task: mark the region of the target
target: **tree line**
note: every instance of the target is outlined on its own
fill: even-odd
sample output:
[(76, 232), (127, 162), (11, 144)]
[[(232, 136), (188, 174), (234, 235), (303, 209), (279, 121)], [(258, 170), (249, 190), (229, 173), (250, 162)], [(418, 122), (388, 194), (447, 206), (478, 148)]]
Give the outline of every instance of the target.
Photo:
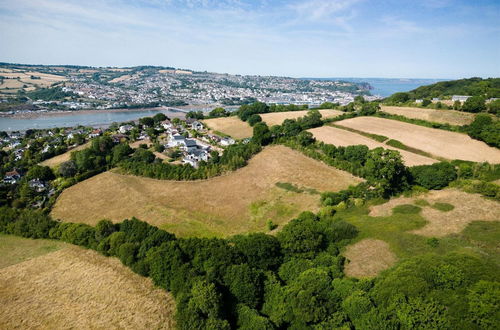
[(457, 329), (494, 329), (498, 324), (498, 308), (500, 289), (496, 276), (496, 268), (485, 261), (465, 254), (426, 255), (406, 260), (372, 280), (359, 280), (346, 277), (343, 270), (345, 259), (338, 252), (357, 237), (358, 231), (353, 225), (333, 217), (334, 209), (317, 213), (304, 212), (288, 224), (275, 236), (258, 233), (234, 236), (227, 239), (205, 238), (181, 238), (134, 218), (118, 223), (103, 219), (94, 226), (77, 223), (64, 223), (55, 221), (41, 211), (2, 207), (0, 211), (0, 232), (25, 237), (55, 239), (95, 250), (104, 255), (116, 257), (138, 274), (150, 277), (156, 285), (173, 293), (177, 303), (176, 321), (178, 329), (335, 329), (399, 329), (422, 328)]

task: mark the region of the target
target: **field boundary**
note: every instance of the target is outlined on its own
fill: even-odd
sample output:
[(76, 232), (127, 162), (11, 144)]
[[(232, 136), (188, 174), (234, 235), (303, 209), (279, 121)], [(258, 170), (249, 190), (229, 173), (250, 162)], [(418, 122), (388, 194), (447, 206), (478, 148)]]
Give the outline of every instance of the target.
[(421, 155), (422, 156), (434, 159), (441, 161), (448, 161), (448, 159), (434, 155), (419, 149), (410, 147), (399, 141), (394, 139), (391, 139), (385, 136), (381, 135), (364, 132), (356, 129), (339, 125), (332, 124), (327, 125), (330, 126), (341, 129), (345, 130), (361, 135), (388, 146)]

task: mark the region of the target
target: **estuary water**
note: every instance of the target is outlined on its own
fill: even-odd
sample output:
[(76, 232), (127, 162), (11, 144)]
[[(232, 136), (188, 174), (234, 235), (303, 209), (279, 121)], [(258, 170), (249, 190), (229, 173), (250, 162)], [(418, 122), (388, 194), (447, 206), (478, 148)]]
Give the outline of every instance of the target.
[(73, 127), (79, 125), (97, 127), (106, 127), (115, 122), (121, 123), (138, 119), (144, 117), (153, 116), (160, 112), (171, 118), (177, 117), (184, 118), (185, 114), (184, 112), (172, 110), (135, 110), (133, 111), (111, 111), (107, 112), (97, 111), (94, 113), (88, 111), (60, 114), (43, 114), (35, 116), (31, 118), (26, 118), (0, 117), (0, 131), (23, 131), (29, 129), (44, 129), (58, 127)]

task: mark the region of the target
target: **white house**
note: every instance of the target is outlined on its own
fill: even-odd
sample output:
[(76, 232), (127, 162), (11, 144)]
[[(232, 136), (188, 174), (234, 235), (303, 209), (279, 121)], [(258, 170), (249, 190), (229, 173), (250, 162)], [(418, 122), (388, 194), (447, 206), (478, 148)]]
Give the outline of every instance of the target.
[(471, 96), (457, 95), (453, 95), (451, 99), (451, 100), (455, 102), (456, 101), (464, 102)]
[(164, 129), (169, 129), (173, 127), (172, 123), (168, 120), (164, 120), (166, 121), (162, 121), (161, 124)]
[(198, 163), (201, 161), (208, 161), (209, 157), (209, 155), (207, 151), (198, 149), (196, 149), (187, 153), (187, 155), (183, 158), (183, 162), (187, 164), (189, 164), (194, 167), (198, 167)]
[(12, 170), (14, 171), (7, 172), (4, 177), (3, 182), (6, 183), (11, 184), (15, 184), (17, 181), (21, 179), (21, 176), (19, 172), (16, 171), (18, 170)]
[(234, 144), (235, 144), (235, 140), (231, 138), (225, 137), (220, 140), (220, 144), (223, 146), (228, 146)]
[(184, 139), (181, 143), (180, 141), (181, 147), (181, 149), (188, 152), (191, 152), (199, 148), (195, 140), (191, 139)]
[(41, 181), (38, 179), (32, 179), (34, 180), (30, 180), (28, 184), (29, 184), (29, 187), (37, 191), (37, 192), (41, 192), (47, 189), (46, 185)]
[(133, 129), (133, 126), (126, 124), (128, 125), (123, 125), (119, 127), (119, 132), (122, 134), (124, 134), (128, 132)]
[(198, 121), (195, 121), (191, 123), (191, 128), (196, 131), (199, 131), (204, 129), (204, 127), (202, 123)]
[(187, 139), (184, 136), (177, 134), (173, 135), (171, 135), (168, 144), (167, 142), (167, 147), (175, 147), (184, 145), (184, 141)]

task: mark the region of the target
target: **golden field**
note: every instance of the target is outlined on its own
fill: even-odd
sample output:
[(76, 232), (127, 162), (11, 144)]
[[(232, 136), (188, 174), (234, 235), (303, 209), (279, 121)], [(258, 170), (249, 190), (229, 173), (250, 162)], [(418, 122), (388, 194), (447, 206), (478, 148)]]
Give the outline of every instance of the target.
[(382, 105), (380, 109), (384, 112), (395, 115), (400, 115), (408, 118), (415, 119), (419, 119), (434, 122), (461, 126), (470, 124), (474, 120), (475, 116), (474, 114), (470, 113), (452, 110), (444, 110), (423, 108), (409, 107), (387, 106)]
[(236, 116), (232, 116), (228, 117), (209, 119), (203, 120), (203, 123), (210, 129), (215, 132), (220, 132), (226, 135), (228, 135), (235, 139), (242, 139), (252, 137), (253, 134), (253, 130), (251, 126), (241, 120)]
[(158, 180), (109, 172), (98, 175), (65, 190), (58, 199), (51, 214), (54, 218), (66, 221), (94, 224), (105, 217), (116, 222), (134, 216), (181, 236), (224, 236), (254, 231), (265, 231), (267, 221), (271, 220), (277, 224), (284, 224), (304, 210), (316, 211), (319, 207), (319, 194), (293, 192), (277, 187), (275, 183), (290, 183), (302, 188), (315, 189), (319, 191), (334, 191), (344, 189), (350, 185), (360, 183), (361, 179), (305, 156), (298, 152), (283, 146), (273, 146), (266, 148), (250, 160), (248, 165), (236, 171), (212, 179), (195, 181), (174, 181)]
[[(27, 71), (21, 70), (4, 68), (0, 70), (0, 75), (9, 79), (4, 79), (0, 86), (0, 93), (9, 93), (16, 92), (21, 89), (32, 90), (36, 88), (44, 88), (49, 87), (53, 84), (59, 82), (65, 81), (68, 79), (62, 76), (50, 74), (43, 73), (35, 71)], [(41, 79), (32, 79), (31, 76), (37, 77)]]
[(336, 146), (366, 145), (370, 150), (378, 147), (399, 151), (406, 166), (427, 165), (437, 162), (437, 160), (390, 146), (353, 132), (330, 126), (323, 126), (309, 130), (314, 136), (318, 140), (328, 144), (332, 144)]
[[(175, 325), (173, 319), (175, 304), (170, 294), (153, 286), (151, 280), (140, 276), (134, 273), (115, 258), (104, 257), (96, 252), (56, 242), (53, 243), (65, 246), (56, 251), (44, 254), (0, 269), (0, 329), (20, 328), (25, 329), (136, 329), (140, 328), (155, 329), (173, 329)], [(30, 254), (35, 245), (39, 245), (37, 241), (16, 237), (0, 236), (0, 243), (7, 238), (10, 245), (18, 250), (25, 248), (24, 254)], [(1, 255), (11, 258), (10, 252)]]
[(483, 142), (475, 140), (464, 134), (426, 127), (393, 120), (373, 117), (358, 117), (350, 119), (344, 120), (335, 123), (338, 125), (372, 134), (384, 135), (391, 139), (395, 139), (412, 148), (420, 150), (438, 157), (452, 160), (455, 159), (466, 160), (478, 162), (488, 162), (494, 164), (500, 163), (500, 150), (489, 146)]

